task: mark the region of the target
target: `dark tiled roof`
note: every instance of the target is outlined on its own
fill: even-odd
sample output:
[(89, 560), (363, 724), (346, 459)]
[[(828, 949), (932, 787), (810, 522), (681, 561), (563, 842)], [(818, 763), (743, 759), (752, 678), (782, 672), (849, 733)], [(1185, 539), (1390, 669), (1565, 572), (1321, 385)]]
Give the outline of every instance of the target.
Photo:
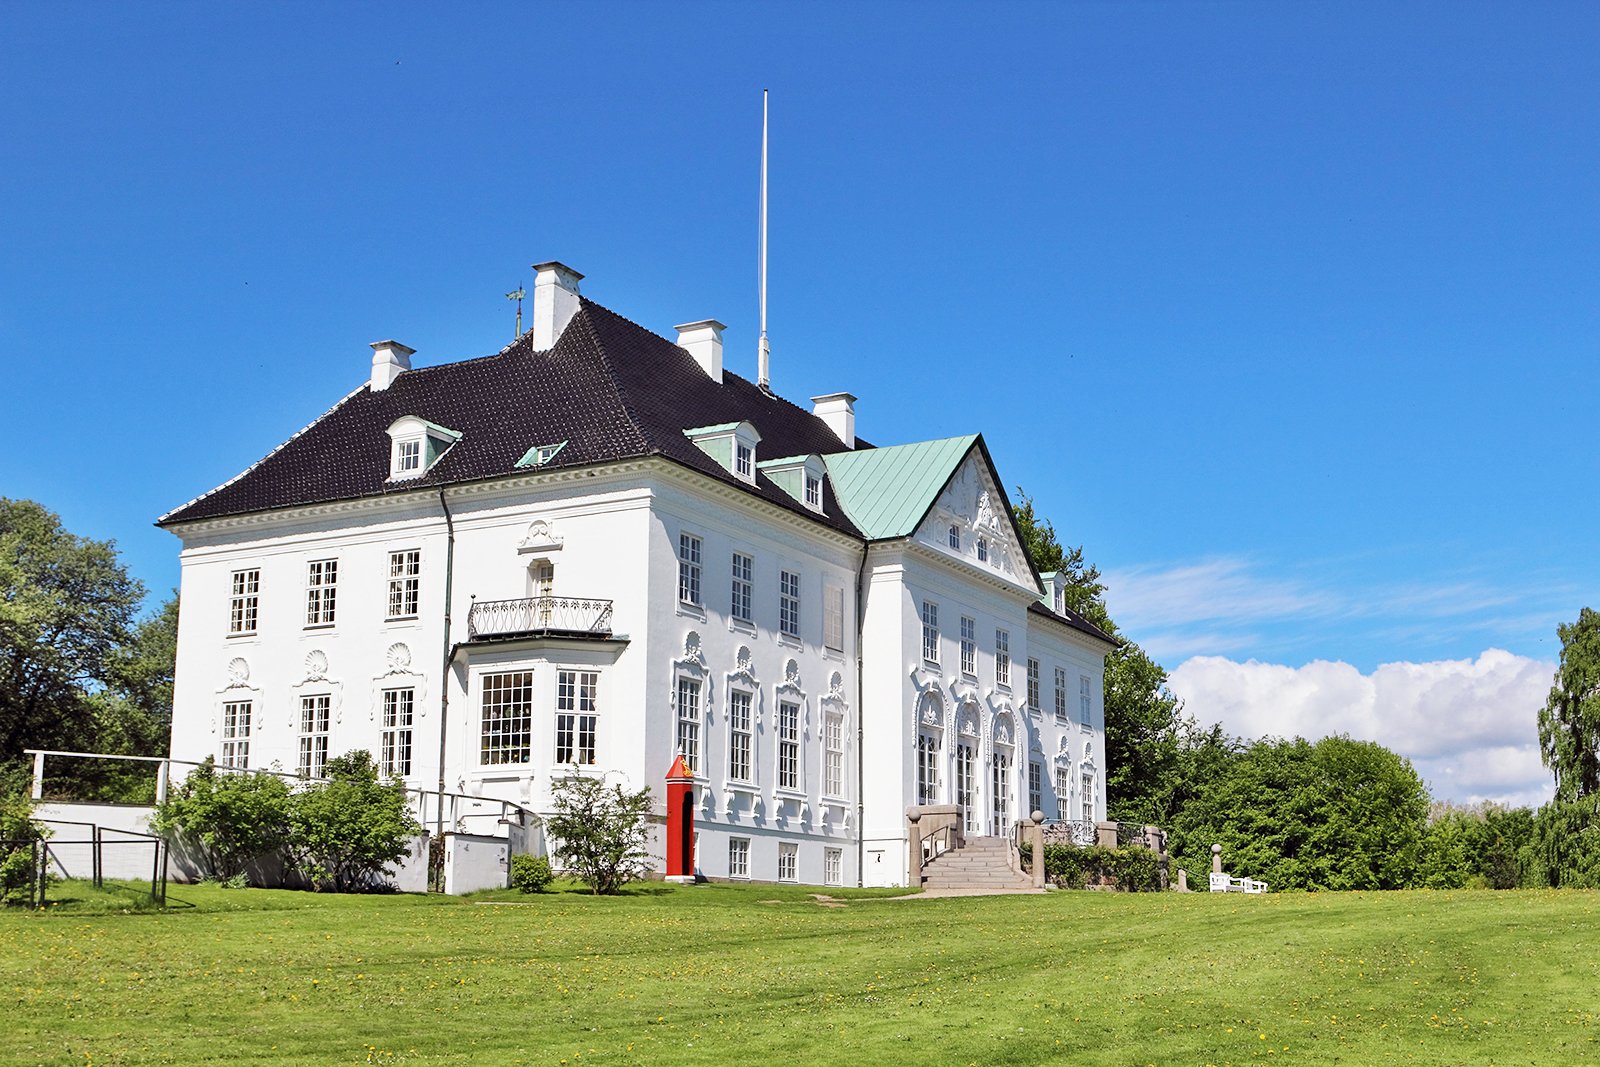
[[(288, 442), (230, 482), (159, 519), (161, 525), (316, 503), (415, 491), (422, 487), (472, 482), (518, 473), (517, 462), (532, 446), (568, 442), (545, 469), (583, 466), (658, 454), (851, 535), (860, 536), (825, 485), (823, 516), (816, 516), (759, 472), (754, 488), (736, 478), (683, 435), (685, 429), (748, 419), (761, 434), (760, 455), (773, 457), (842, 451), (843, 444), (820, 418), (728, 371), (719, 386), (677, 345), (585, 299), (553, 349), (535, 352), (527, 333), (498, 355), (404, 372), (384, 392), (362, 387)], [(407, 414), (444, 426), (464, 435), (423, 476), (396, 484), (389, 482), (390, 442), (386, 428)]]
[(1029, 604), (1029, 612), (1044, 617), (1114, 646), (1122, 645), (1121, 639), (1106, 633), (1078, 613), (1068, 609), (1063, 613), (1058, 613), (1041, 602), (1035, 601)]

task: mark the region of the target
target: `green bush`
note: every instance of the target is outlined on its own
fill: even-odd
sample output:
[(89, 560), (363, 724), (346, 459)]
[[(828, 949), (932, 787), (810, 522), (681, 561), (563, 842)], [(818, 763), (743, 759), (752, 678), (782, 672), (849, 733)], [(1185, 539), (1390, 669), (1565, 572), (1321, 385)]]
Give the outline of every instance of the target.
[(384, 887), (391, 866), (407, 855), (409, 839), (421, 832), (421, 826), (411, 817), (404, 783), (397, 779), (382, 783), (370, 753), (362, 749), (328, 760), (324, 771), (327, 781), (308, 785), (291, 795), (288, 810), (288, 845), (292, 861), (318, 891), (346, 892)]
[(30, 900), (35, 877), (33, 844), (49, 836), (49, 830), (32, 819), (32, 800), (22, 796), (0, 796), (0, 904), (25, 903)]
[(545, 891), (554, 878), (548, 857), (520, 854), (513, 857), (511, 863), (511, 886), (526, 894)]
[(641, 877), (649, 868), (649, 857), (645, 848), (650, 810), (650, 789), (627, 791), (617, 784), (606, 786), (602, 779), (581, 774), (576, 767), (571, 775), (553, 782), (554, 814), (546, 822), (548, 832), (558, 843), (558, 853), (565, 866), (599, 894), (615, 893), (623, 884)]
[[(1091, 886), (1104, 887), (1131, 892), (1160, 891), (1159, 857), (1154, 852), (1142, 847), (1108, 848), (1097, 846), (1085, 847), (1063, 844), (1048, 844), (1044, 847), (1046, 876), (1049, 881), (1064, 888), (1083, 889)], [(1031, 862), (1031, 849), (1025, 844), (1022, 849), (1024, 861)]]
[(151, 825), (156, 832), (169, 837), (177, 836), (198, 848), (212, 876), (222, 881), (240, 876), (248, 862), (279, 853), (288, 841), (290, 791), (285, 781), (269, 773), (219, 772), (209, 757), (156, 809)]

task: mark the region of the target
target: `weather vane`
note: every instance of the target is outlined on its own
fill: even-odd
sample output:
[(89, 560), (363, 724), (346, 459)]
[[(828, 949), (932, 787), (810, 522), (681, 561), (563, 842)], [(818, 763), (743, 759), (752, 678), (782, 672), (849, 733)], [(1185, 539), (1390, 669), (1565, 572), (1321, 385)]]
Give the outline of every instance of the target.
[(513, 340), (520, 337), (522, 332), (522, 301), (526, 295), (525, 289), (519, 284), (518, 288), (505, 294), (507, 300), (515, 300), (517, 305), (516, 312), (516, 326)]

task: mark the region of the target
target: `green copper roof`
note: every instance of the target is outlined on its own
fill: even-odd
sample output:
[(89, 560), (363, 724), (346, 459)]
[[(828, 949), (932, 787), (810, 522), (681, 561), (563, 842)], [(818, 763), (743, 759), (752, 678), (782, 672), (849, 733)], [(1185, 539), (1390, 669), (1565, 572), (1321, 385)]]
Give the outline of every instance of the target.
[(945, 439), (831, 454), (824, 457), (835, 495), (852, 522), (871, 540), (910, 536), (919, 524), (955, 470), (977, 440), (976, 434)]

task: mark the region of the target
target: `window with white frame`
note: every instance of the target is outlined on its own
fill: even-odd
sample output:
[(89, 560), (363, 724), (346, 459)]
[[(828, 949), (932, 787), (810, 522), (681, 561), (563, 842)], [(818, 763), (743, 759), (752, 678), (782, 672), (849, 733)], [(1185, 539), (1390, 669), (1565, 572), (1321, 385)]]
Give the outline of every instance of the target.
[(1010, 778), (1012, 755), (1010, 749), (997, 745), (991, 757), (991, 836), (1007, 836), (1011, 830), (1011, 809)]
[(1011, 680), (1011, 666), (1009, 650), (1009, 633), (1005, 630), (996, 630), (996, 659), (995, 668), (997, 685), (1009, 687)]
[(924, 599), (921, 606), (922, 659), (926, 662), (938, 664), (939, 658), (938, 605)]
[(698, 679), (681, 676), (677, 681), (677, 719), (676, 742), (678, 753), (682, 755), (693, 773), (698, 769), (700, 753), (701, 689)]
[(230, 634), (254, 634), (257, 629), (259, 608), (260, 578), (260, 569), (233, 571), (229, 630)]
[(531, 758), (533, 707), (533, 674), (530, 670), (485, 674), (482, 679), (481, 704), (480, 761), (482, 765), (514, 764), (527, 763)]
[(422, 443), (420, 439), (397, 440), (396, 447), (394, 470), (394, 476), (399, 477), (419, 472), (421, 468)]
[(961, 538), (959, 525), (954, 524), (948, 526), (947, 535), (947, 544), (951, 549), (959, 551), (961, 547)]
[(1027, 817), (1031, 819), (1031, 812), (1036, 811), (1042, 811), (1042, 785), (1043, 769), (1041, 764), (1035, 760), (1030, 760), (1029, 767), (1029, 806)]
[(1089, 677), (1085, 675), (1079, 675), (1079, 698), (1080, 722), (1086, 726), (1092, 724), (1092, 703), (1091, 682)]
[(798, 881), (798, 844), (790, 842), (780, 842), (778, 846), (777, 875), (777, 881)]
[(406, 549), (389, 552), (389, 569), (386, 616), (388, 620), (414, 618), (419, 614), (420, 596), (420, 549)]
[(960, 620), (960, 669), (963, 675), (976, 676), (976, 623), (974, 618), (962, 616)]
[(1094, 821), (1095, 787), (1095, 781), (1094, 774), (1090, 771), (1084, 771), (1081, 776), (1080, 791), (1080, 811), (1079, 816), (1082, 821), (1089, 822)]
[(831, 711), (824, 718), (824, 795), (832, 797), (844, 797), (844, 730), (843, 715)]
[(753, 739), (752, 724), (752, 696), (749, 692), (729, 690), (729, 777), (732, 782), (747, 782), (751, 780)]
[(916, 763), (917, 805), (925, 805), (938, 803), (939, 784), (940, 742), (937, 734), (928, 730), (922, 730), (917, 734)]
[(779, 612), (780, 634), (798, 638), (800, 633), (800, 574), (795, 572), (785, 570), (780, 572), (780, 589)]
[(1057, 721), (1063, 723), (1068, 722), (1067, 670), (1062, 667), (1056, 667), (1054, 674), (1054, 716)]
[(956, 753), (956, 802), (961, 810), (964, 830), (976, 834), (979, 829), (975, 795), (976, 791), (976, 747), (974, 743), (964, 740), (958, 743)]
[(742, 443), (735, 443), (735, 472), (738, 477), (748, 481), (754, 481), (754, 450), (749, 445)]
[(412, 730), (414, 719), (415, 691), (410, 687), (383, 690), (383, 718), (381, 738), (381, 772), (384, 777), (405, 777), (411, 774), (412, 758)]
[(301, 703), (298, 774), (302, 777), (321, 777), (328, 758), (331, 700), (330, 694), (302, 696)]
[(561, 765), (593, 766), (596, 762), (598, 672), (588, 671), (560, 670), (557, 676), (557, 697), (555, 763)]
[(1064, 614), (1065, 608), (1064, 585), (1061, 584), (1059, 575), (1053, 593), (1054, 609), (1059, 614)]
[(222, 709), (222, 734), (220, 762), (223, 766), (243, 768), (248, 766), (253, 707), (251, 700), (224, 702)]
[(335, 619), (338, 561), (331, 559), (308, 562), (307, 581), (306, 626), (310, 627), (332, 625)]
[(809, 472), (804, 473), (804, 484), (805, 504), (816, 511), (822, 507), (822, 484), (820, 478)]
[(989, 557), (988, 543), (986, 537), (979, 537), (976, 544), (977, 557), (979, 561), (987, 562)]
[(838, 848), (826, 848), (824, 852), (823, 875), (824, 884), (830, 886), (839, 886), (843, 884), (843, 850)]
[(750, 839), (734, 837), (729, 839), (728, 873), (730, 878), (749, 878), (749, 868)]
[(731, 556), (732, 568), (730, 614), (734, 619), (748, 623), (752, 621), (753, 577), (753, 556), (736, 552)]
[(680, 533), (678, 543), (678, 597), (681, 602), (697, 606), (701, 604), (702, 541), (700, 537), (686, 533)]
[(1054, 775), (1054, 785), (1056, 796), (1058, 817), (1062, 819), (1069, 819), (1071, 815), (1070, 806), (1070, 768), (1063, 764), (1059, 763), (1055, 766)]
[(798, 790), (800, 786), (799, 746), (799, 705), (783, 701), (778, 707), (777, 786), (782, 789)]
[(825, 586), (824, 595), (824, 645), (829, 650), (842, 652), (844, 647), (843, 635), (844, 627), (844, 587), (830, 583)]
[(1030, 712), (1037, 714), (1040, 709), (1040, 663), (1035, 657), (1029, 657), (1027, 661), (1027, 707)]

